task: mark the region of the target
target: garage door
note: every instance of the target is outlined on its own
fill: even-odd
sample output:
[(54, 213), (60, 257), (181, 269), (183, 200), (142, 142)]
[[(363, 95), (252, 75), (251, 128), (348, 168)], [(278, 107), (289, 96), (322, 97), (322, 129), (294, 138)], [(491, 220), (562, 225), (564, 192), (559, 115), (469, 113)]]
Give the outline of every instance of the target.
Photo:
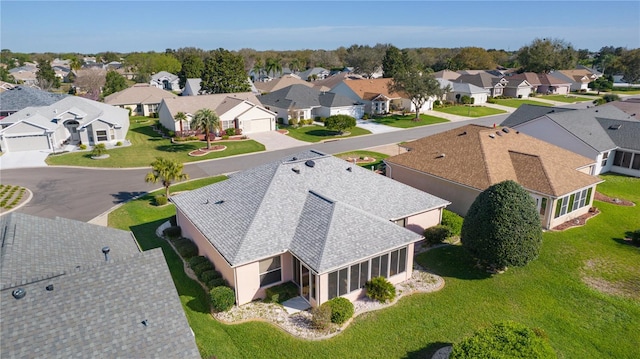
[(263, 119), (254, 119), (249, 122), (250, 121), (245, 121), (245, 133), (250, 133), (265, 132), (270, 131), (272, 130), (271, 125), (271, 119), (267, 118)]
[(49, 150), (49, 143), (48, 139), (46, 135), (33, 135), (31, 136), (5, 137), (8, 152), (18, 152), (22, 151), (43, 150)]

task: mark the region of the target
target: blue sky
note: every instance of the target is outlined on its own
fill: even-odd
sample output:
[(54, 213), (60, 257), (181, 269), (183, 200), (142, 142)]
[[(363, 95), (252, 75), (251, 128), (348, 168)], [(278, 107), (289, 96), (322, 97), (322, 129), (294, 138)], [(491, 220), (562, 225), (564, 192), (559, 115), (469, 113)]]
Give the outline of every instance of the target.
[(510, 50), (516, 50), (537, 38), (559, 38), (568, 41), (576, 48), (587, 48), (594, 51), (606, 46), (640, 47), (640, 1), (635, 1), (465, 1), (283, 1), (40, 1), (0, 1), (0, 46), (16, 52), (69, 52), (92, 53), (107, 51), (127, 52), (138, 51), (163, 51), (167, 48), (196, 47), (208, 50), (222, 47), (231, 50), (250, 48), (258, 50), (331, 49), (356, 44), (390, 43), (398, 47), (457, 47), (474, 46)]

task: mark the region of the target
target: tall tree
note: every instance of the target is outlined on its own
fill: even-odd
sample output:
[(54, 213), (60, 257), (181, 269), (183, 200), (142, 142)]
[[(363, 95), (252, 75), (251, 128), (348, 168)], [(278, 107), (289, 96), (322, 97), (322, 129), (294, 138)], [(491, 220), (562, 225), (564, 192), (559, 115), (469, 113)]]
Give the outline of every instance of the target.
[(204, 67), (204, 63), (201, 57), (195, 54), (191, 54), (186, 56), (183, 60), (181, 65), (181, 69), (178, 74), (179, 80), (179, 84), (180, 88), (184, 88), (186, 84), (186, 80), (189, 78), (201, 78)]
[(233, 93), (250, 91), (250, 87), (247, 75), (244, 68), (244, 62), (242, 57), (234, 54), (227, 50), (221, 48), (212, 52), (212, 56), (205, 61), (205, 67), (202, 75), (201, 90), (205, 93), (211, 94), (220, 93)]
[(470, 70), (493, 69), (496, 65), (493, 56), (484, 49), (477, 47), (464, 47), (451, 59), (451, 70)]
[(170, 195), (170, 187), (173, 182), (189, 179), (189, 176), (182, 172), (184, 165), (177, 161), (161, 157), (157, 157), (156, 160), (151, 163), (152, 172), (148, 173), (145, 178), (145, 182), (150, 183), (156, 183), (160, 181), (165, 189), (165, 195), (168, 199)]
[(277, 77), (278, 75), (282, 73), (282, 65), (280, 59), (276, 57), (270, 57), (266, 59), (265, 69), (268, 75), (272, 75), (273, 77)]
[(9, 72), (7, 68), (3, 67), (0, 66), (0, 80), (3, 81), (11, 83), (15, 83), (15, 79), (14, 78)]
[(98, 100), (106, 81), (106, 73), (103, 69), (97, 68), (90, 68), (88, 69), (83, 69), (79, 70), (76, 78), (74, 82), (75, 86), (86, 93), (83, 97), (89, 98), (94, 100)]
[(220, 127), (220, 120), (217, 114), (213, 110), (206, 108), (202, 108), (195, 113), (190, 125), (193, 128), (201, 130), (205, 133), (205, 137), (207, 142), (207, 149), (210, 149), (210, 140), (209, 135), (211, 130), (214, 130)]
[(107, 72), (106, 77), (105, 83), (103, 91), (103, 96), (107, 96), (113, 93), (126, 89), (128, 86), (125, 78), (117, 72), (112, 70)]
[(523, 71), (529, 71), (539, 73), (547, 73), (553, 70), (570, 69), (574, 68), (577, 63), (577, 52), (573, 48), (571, 44), (559, 39), (541, 39), (537, 38), (532, 43), (521, 48), (518, 52), (517, 58), (521, 66)]
[(534, 202), (529, 193), (517, 183), (511, 180), (507, 180), (494, 185), (479, 194), (469, 209), (463, 223), (461, 234), (462, 245), (468, 252), (483, 263), (493, 268), (500, 269), (510, 266), (523, 266), (538, 256), (542, 241), (542, 232), (539, 215)]
[(49, 59), (41, 58), (38, 62), (37, 68), (38, 68), (36, 75), (37, 82), (39, 87), (44, 90), (49, 90), (52, 88), (60, 88), (60, 80), (56, 76), (55, 72), (51, 66)]
[(180, 131), (182, 134), (183, 130), (183, 121), (187, 120), (187, 115), (183, 112), (178, 112), (174, 117), (175, 120), (179, 121), (180, 127)]
[(261, 76), (264, 70), (264, 63), (262, 59), (263, 58), (257, 58), (255, 61), (252, 71), (253, 71), (253, 82), (257, 81), (261, 79)]
[(383, 78), (392, 78), (398, 73), (404, 72), (407, 68), (404, 59), (403, 54), (398, 48), (394, 46), (390, 46), (386, 51), (383, 60), (382, 58)]
[(392, 92), (397, 92), (405, 95), (410, 98), (415, 108), (415, 116), (414, 121), (420, 121), (419, 113), (422, 107), (431, 97), (439, 98), (448, 91), (450, 91), (449, 87), (443, 89), (430, 71), (421, 71), (417, 66), (413, 66), (411, 69), (397, 74), (389, 84), (389, 90)]
[(628, 51), (624, 52), (620, 58), (620, 62), (623, 66), (623, 77), (626, 82), (631, 83), (638, 83), (640, 80), (640, 49), (635, 49)]
[(301, 68), (302, 64), (301, 66), (302, 63), (300, 59), (296, 57), (297, 58), (293, 58), (289, 63), (289, 67), (292, 72), (299, 72)]
[(356, 45), (354, 44), (347, 49), (346, 61), (348, 66), (352, 66), (355, 72), (369, 78), (381, 68), (383, 59), (387, 46), (379, 44), (374, 47), (367, 45)]

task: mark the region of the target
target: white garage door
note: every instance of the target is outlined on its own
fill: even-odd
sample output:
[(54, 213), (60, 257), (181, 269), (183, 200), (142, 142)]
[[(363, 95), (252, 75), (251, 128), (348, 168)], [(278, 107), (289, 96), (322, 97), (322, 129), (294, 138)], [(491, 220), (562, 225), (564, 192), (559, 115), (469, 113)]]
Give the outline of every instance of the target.
[(30, 151), (35, 150), (49, 150), (49, 143), (48, 138), (44, 135), (33, 135), (31, 136), (7, 137), (6, 136), (5, 140), (7, 144), (7, 151), (10, 152)]
[(270, 131), (272, 130), (271, 125), (271, 119), (267, 118), (263, 119), (254, 119), (245, 123), (245, 133), (250, 133), (265, 132)]

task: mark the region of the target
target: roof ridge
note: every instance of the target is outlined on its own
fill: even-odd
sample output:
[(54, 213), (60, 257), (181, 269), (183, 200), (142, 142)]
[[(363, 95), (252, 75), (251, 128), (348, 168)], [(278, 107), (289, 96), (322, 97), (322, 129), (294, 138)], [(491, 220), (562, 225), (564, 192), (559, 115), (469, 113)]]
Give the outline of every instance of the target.
[(310, 189), (308, 193), (312, 195), (322, 199), (330, 203), (331, 211), (329, 215), (330, 220), (323, 237), (321, 250), (320, 251), (320, 257), (318, 261), (318, 268), (322, 268), (323, 260), (324, 258), (325, 248), (327, 245), (328, 234), (330, 233), (332, 228), (334, 224), (335, 209), (338, 203), (338, 201), (330, 199), (330, 198)]
[[(480, 144), (481, 155), (483, 160), (483, 166), (485, 170), (486, 177), (487, 183), (488, 183), (490, 187), (493, 182), (492, 181), (490, 170), (488, 165), (487, 156), (487, 152), (486, 152), (484, 147), (484, 143), (481, 138), (480, 135), (486, 131), (481, 130), (477, 132), (478, 138), (478, 140)], [(472, 125), (481, 127), (480, 126), (482, 125), (478, 125), (472, 124)]]

